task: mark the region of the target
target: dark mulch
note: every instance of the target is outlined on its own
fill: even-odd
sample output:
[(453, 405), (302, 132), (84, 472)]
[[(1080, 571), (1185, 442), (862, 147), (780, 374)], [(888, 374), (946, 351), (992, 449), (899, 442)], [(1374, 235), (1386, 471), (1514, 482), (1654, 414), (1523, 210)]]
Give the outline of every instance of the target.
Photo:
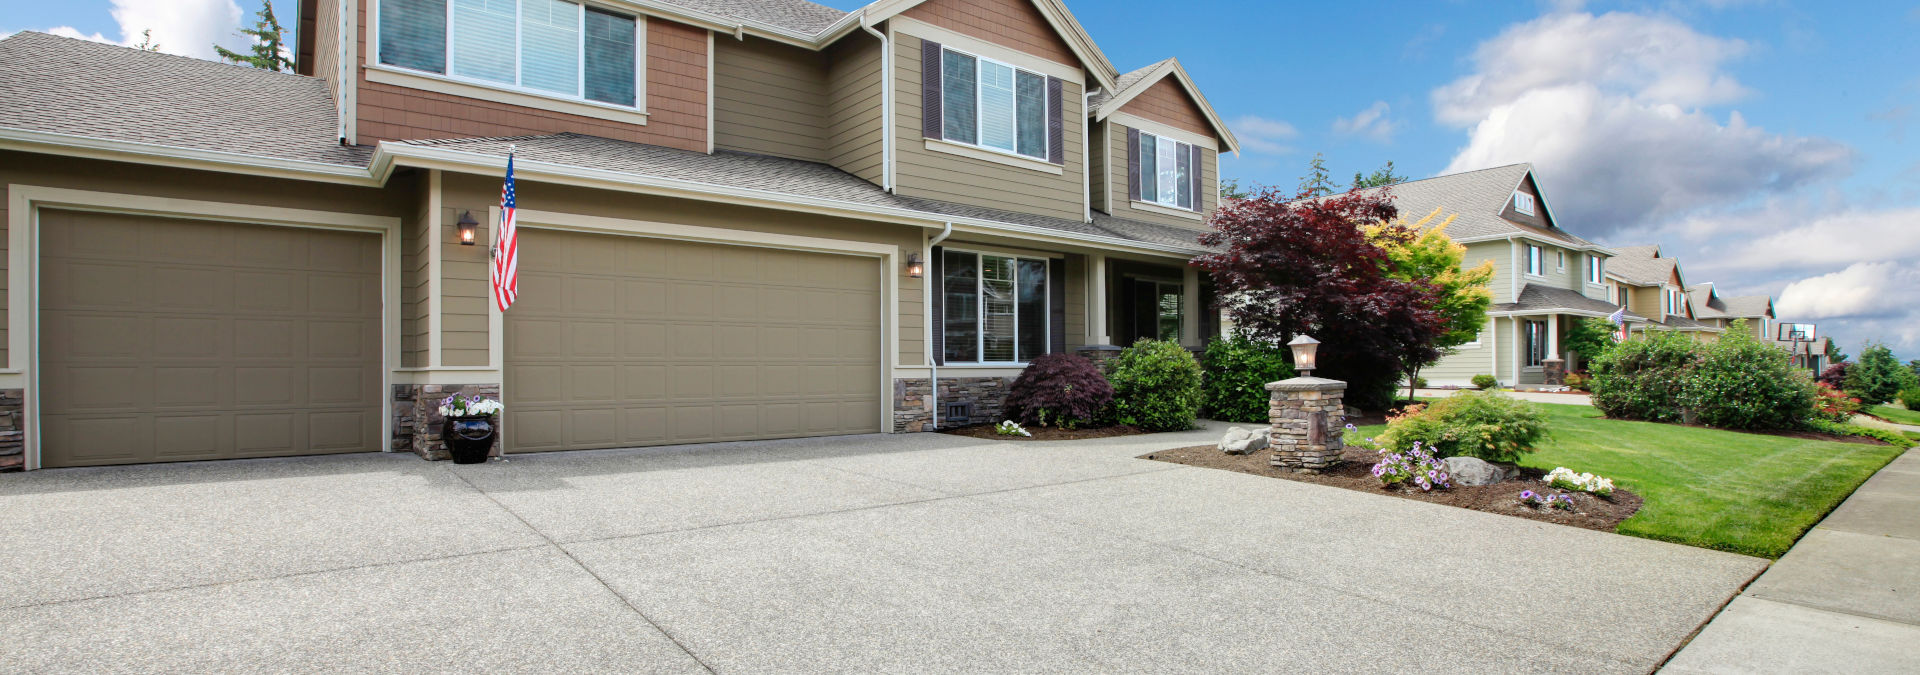
[(1519, 504), (1518, 495), (1526, 489), (1545, 495), (1563, 492), (1545, 485), (1542, 471), (1522, 467), (1520, 477), (1489, 486), (1457, 486), (1451, 489), (1422, 492), (1416, 487), (1389, 489), (1383, 487), (1370, 471), (1377, 458), (1373, 452), (1350, 447), (1343, 455), (1344, 463), (1335, 469), (1319, 474), (1297, 474), (1270, 466), (1271, 452), (1263, 451), (1242, 455), (1227, 455), (1211, 444), (1150, 453), (1141, 458), (1200, 467), (1220, 469), (1270, 477), (1331, 486), (1609, 532), (1639, 509), (1643, 501), (1640, 496), (1618, 487), (1610, 497), (1603, 498), (1580, 492), (1572, 492), (1576, 509), (1571, 512), (1547, 508), (1531, 508)]
[(1125, 425), (1067, 430), (1056, 427), (1042, 427), (1031, 425), (1025, 427), (1032, 437), (998, 435), (992, 424), (982, 424), (944, 430), (940, 433), (987, 439), (1021, 441), (1057, 441), (1094, 439), (1136, 435), (1149, 433), (1137, 427)]

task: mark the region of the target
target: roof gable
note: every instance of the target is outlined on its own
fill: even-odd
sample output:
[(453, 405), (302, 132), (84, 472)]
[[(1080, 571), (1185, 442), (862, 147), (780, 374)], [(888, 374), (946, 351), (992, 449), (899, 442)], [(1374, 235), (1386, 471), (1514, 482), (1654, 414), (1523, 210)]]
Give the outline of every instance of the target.
[(1222, 148), (1238, 155), (1238, 143), (1231, 131), (1203, 95), (1176, 58), (1170, 58), (1119, 76), (1111, 87), (1089, 100), (1090, 115), (1097, 121), (1106, 119), (1149, 91), (1164, 91), (1163, 82), (1171, 82), (1222, 142)]
[[(1081, 24), (1060, 0), (985, 0), (997, 3), (1016, 3), (1031, 6), (1053, 31), (1054, 35), (1081, 63), (1097, 83), (1104, 88), (1113, 88), (1118, 71), (1094, 42)], [(877, 0), (854, 13), (862, 24), (871, 25), (902, 14), (930, 2), (941, 2), (954, 0)]]

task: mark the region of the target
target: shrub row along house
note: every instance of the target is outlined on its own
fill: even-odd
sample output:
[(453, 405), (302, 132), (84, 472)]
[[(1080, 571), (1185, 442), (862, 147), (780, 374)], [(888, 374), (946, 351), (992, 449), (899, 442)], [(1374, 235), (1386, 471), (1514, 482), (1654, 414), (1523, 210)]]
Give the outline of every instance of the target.
[[(1006, 382), (1035, 356), (1165, 337), (1197, 349), (1217, 328), (1207, 286), (1188, 263), (1218, 195), (1218, 156), (1237, 142), (1175, 59), (1122, 74), (1058, 0), (885, 0), (849, 13), (798, 0), (741, 3), (704, 0), (306, 0), (299, 3), (297, 74), (276, 73), (27, 32), (0, 42), (0, 183), (7, 197), (1, 400), (21, 442), (0, 460), (5, 468), (97, 465), (397, 449), (436, 456), (435, 399), (456, 391), (504, 398), (503, 448), (520, 452), (915, 430), (995, 418)], [(518, 180), (520, 300), (504, 314), (488, 300), (488, 259), (510, 149)]]

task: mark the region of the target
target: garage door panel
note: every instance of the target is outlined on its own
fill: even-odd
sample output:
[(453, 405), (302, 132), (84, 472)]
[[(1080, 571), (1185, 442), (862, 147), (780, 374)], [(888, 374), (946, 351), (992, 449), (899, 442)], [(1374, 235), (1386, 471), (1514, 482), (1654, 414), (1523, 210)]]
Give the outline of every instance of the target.
[[(122, 215), (42, 212), (42, 341), (40, 358), (44, 463), (49, 467), (375, 450), (381, 446), (379, 237), (368, 234)], [(141, 243), (137, 246), (98, 245), (89, 235), (108, 231)]]

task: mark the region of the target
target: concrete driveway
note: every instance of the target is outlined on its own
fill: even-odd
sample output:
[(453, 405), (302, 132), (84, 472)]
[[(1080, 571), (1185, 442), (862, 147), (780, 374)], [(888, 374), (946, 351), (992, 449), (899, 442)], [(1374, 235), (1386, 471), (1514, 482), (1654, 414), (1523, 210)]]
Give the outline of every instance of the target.
[(1307, 484), (1133, 459), (1144, 452), (1208, 441), (1216, 431), (1064, 443), (1002, 443), (940, 435), (872, 436), (515, 457), (511, 462), (465, 467), (388, 454), (50, 471), (0, 477), (0, 670), (9, 671), (1325, 671), (1648, 672), (1764, 567), (1757, 559)]

